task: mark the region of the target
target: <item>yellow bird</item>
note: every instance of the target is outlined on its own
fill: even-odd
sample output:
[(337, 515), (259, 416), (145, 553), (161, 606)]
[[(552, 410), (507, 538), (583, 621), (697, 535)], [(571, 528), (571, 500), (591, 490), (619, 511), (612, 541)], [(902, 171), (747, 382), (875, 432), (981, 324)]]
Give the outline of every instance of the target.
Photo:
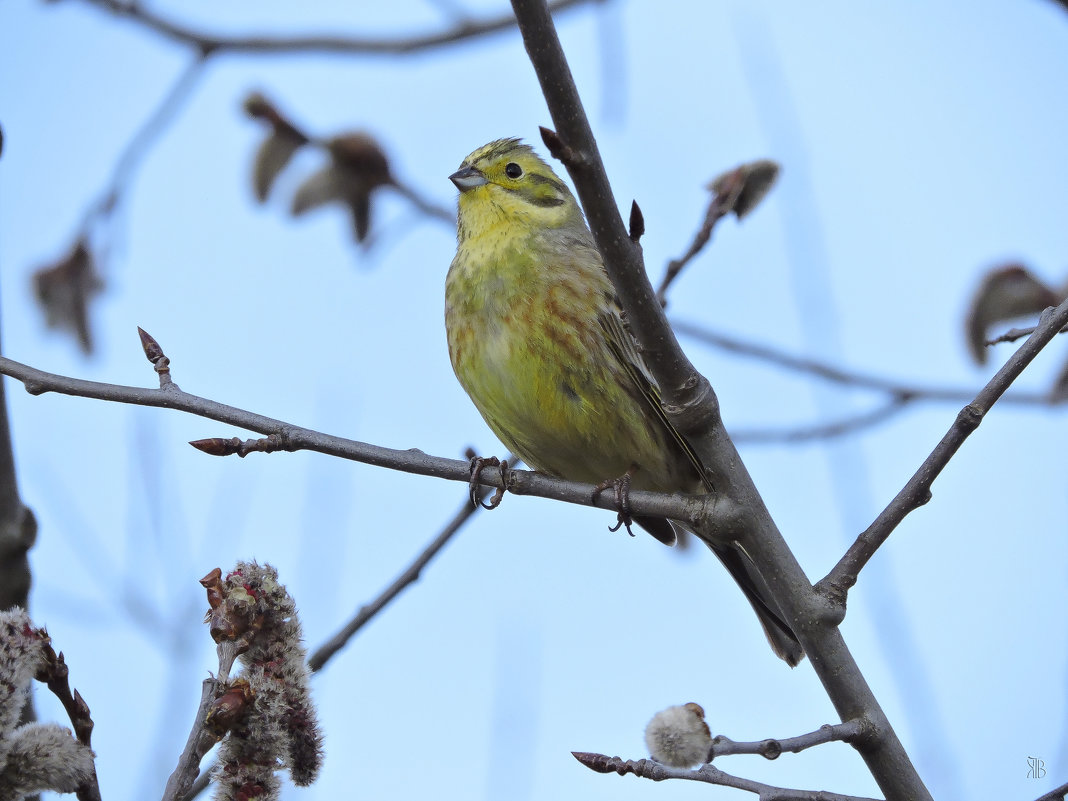
[[(532, 149), (515, 138), (491, 142), (470, 154), (450, 178), (459, 190), (458, 247), (446, 279), (445, 319), (450, 357), (456, 376), (487, 423), (504, 444), (532, 468), (547, 475), (594, 484), (627, 474), (634, 488), (666, 492), (702, 493), (714, 491), (696, 454), (669, 421), (661, 405), (659, 389), (647, 369), (624, 322), (619, 303), (580, 208), (570, 190)], [(777, 607), (755, 565), (737, 542), (728, 546), (703, 538), (737, 581), (758, 614), (773, 651), (793, 667), (803, 656), (803, 649)], [(639, 516), (634, 520), (665, 544), (675, 543), (675, 524), (660, 518)]]

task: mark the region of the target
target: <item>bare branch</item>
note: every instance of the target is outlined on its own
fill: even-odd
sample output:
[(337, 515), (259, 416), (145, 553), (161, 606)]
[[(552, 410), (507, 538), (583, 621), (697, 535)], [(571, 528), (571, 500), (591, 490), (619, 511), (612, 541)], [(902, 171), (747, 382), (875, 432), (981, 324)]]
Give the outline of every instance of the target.
[[(1010, 343), (1031, 335), (1036, 330), (1037, 326), (1032, 326), (1021, 328), (1012, 328), (999, 336), (985, 341), (985, 346), (991, 346), (1002, 343), (1008, 342)], [(1061, 328), (1057, 333), (1068, 333), (1068, 326)]]
[[(127, 404), (173, 409), (274, 437), (285, 451), (308, 450), (394, 470), (467, 483), (470, 479), (470, 464), (466, 461), (432, 456), (416, 449), (398, 450), (333, 436), (224, 404), (179, 390), (175, 384), (165, 390), (101, 383), (52, 374), (0, 356), (0, 373), (21, 381), (31, 395), (49, 392)], [(487, 471), (478, 479), (483, 486), (499, 488), (506, 483), (506, 490), (519, 495), (533, 495), (586, 506), (615, 510), (614, 499), (607, 497), (593, 498), (594, 485), (562, 480), (527, 471), (509, 469), (504, 482), (496, 471)], [(640, 491), (630, 493), (630, 503), (635, 512), (686, 521), (707, 513), (706, 506), (717, 505), (726, 510), (726, 504), (701, 497)]]
[(1035, 799), (1035, 801), (1064, 801), (1068, 796), (1068, 782)]
[(512, 0), (527, 50), (561, 141), (574, 157), (564, 160), (583, 206), (594, 237), (625, 312), (631, 330), (661, 390), (665, 411), (695, 449), (716, 489), (714, 507), (727, 506), (736, 516), (729, 528), (717, 526), (718, 531), (728, 531), (744, 547), (811, 660), (812, 665), (842, 719), (863, 718), (870, 721), (874, 735), (855, 745), (885, 796), (929, 801), (930, 796), (838, 630), (841, 612), (816, 593), (782, 537), (720, 420), (717, 400), (707, 379), (696, 371), (679, 347), (646, 276), (639, 246), (630, 239), (621, 219), (589, 124), (553, 24), (544, 3), (537, 0)]
[[(319, 671), (357, 632), (405, 589), (419, 579), (423, 570), (479, 508), (466, 499), (452, 519), (443, 529), (396, 579), (395, 581), (374, 599), (361, 607), (353, 618), (336, 634), (316, 649), (308, 658), (309, 669), (314, 672)], [(482, 496), (486, 494), (483, 489)]]
[(906, 408), (911, 398), (907, 396), (894, 397), (868, 411), (819, 424), (779, 429), (758, 428), (733, 430), (732, 437), (735, 442), (760, 445), (765, 444), (792, 443), (831, 439), (873, 427), (894, 417)]
[[(818, 360), (795, 356), (772, 347), (739, 339), (728, 334), (711, 330), (702, 325), (680, 320), (673, 320), (672, 325), (678, 333), (714, 347), (771, 364), (775, 367), (816, 377), (829, 382), (881, 392), (912, 401), (957, 402), (966, 403), (975, 397), (977, 389), (917, 385), (834, 366)], [(1003, 395), (1000, 403), (1030, 406), (1048, 406), (1053, 404), (1049, 394), (1015, 391)], [(1030, 329), (1025, 333), (1030, 334), (1034, 329)]]
[[(201, 699), (184, 749), (179, 758), (177, 766), (168, 779), (162, 799), (166, 801), (172, 801), (193, 797), (190, 791), (200, 774), (199, 765), (205, 754), (219, 741), (220, 737), (209, 731), (204, 724), (209, 711), (217, 696), (220, 684), (217, 678), (208, 678), (203, 681)], [(208, 770), (203, 776), (205, 788), (209, 781)]]
[(825, 724), (815, 731), (793, 737), (782, 739), (770, 739), (748, 742), (736, 742), (720, 734), (713, 738), (708, 761), (712, 761), (717, 757), (739, 754), (756, 754), (773, 761), (784, 752), (798, 753), (803, 750), (830, 742), (840, 741), (851, 742), (859, 737), (863, 731), (863, 723), (857, 719), (838, 724)]
[(817, 590), (837, 603), (844, 603), (846, 593), (856, 583), (859, 572), (907, 515), (930, 500), (932, 484), (970, 434), (977, 428), (994, 404), (1005, 392), (1011, 384), (1068, 321), (1068, 299), (1054, 309), (1046, 309), (1035, 331), (970, 403), (962, 409), (951, 427), (906, 485), (875, 520), (857, 539), (830, 573), (817, 584)]
[(708, 187), (713, 193), (703, 222), (686, 252), (680, 258), (671, 260), (666, 267), (665, 274), (657, 291), (657, 298), (663, 307), (667, 307), (667, 290), (683, 269), (709, 242), (715, 225), (732, 211), (740, 219), (750, 212), (770, 189), (779, 173), (779, 165), (769, 160), (760, 160), (739, 166), (722, 174), (712, 181)]
[[(69, 669), (61, 652), (57, 655), (49, 642), (43, 648), (47, 662), (44, 668), (34, 677), (38, 680), (44, 682), (61, 703), (66, 711), (78, 741), (87, 748), (91, 748), (91, 736), (94, 725), (88, 705), (76, 689), (72, 691), (69, 684)], [(88, 782), (78, 787), (76, 794), (78, 801), (102, 801), (94, 765), (94, 769)]]
[(107, 185), (89, 206), (74, 239), (86, 239), (91, 228), (98, 222), (111, 216), (121, 203), (123, 193), (133, 177), (138, 166), (192, 94), (203, 72), (204, 58), (196, 58), (186, 65), (154, 109), (135, 132), (124, 148), (115, 164)]
[[(92, 5), (174, 41), (194, 48), (206, 57), (223, 51), (265, 55), (283, 53), (328, 53), (340, 55), (400, 55), (452, 45), (471, 39), (509, 30), (515, 25), (515, 17), (509, 14), (478, 21), (462, 20), (443, 30), (414, 36), (391, 38), (348, 36), (272, 36), (268, 35), (230, 36), (200, 31), (157, 13), (133, 0), (83, 0)], [(549, 4), (553, 13), (564, 11), (592, 0), (555, 0)]]
[(620, 775), (632, 774), (638, 777), (659, 781), (667, 779), (682, 779), (735, 788), (755, 794), (759, 801), (877, 801), (874, 799), (840, 794), (821, 790), (811, 791), (782, 788), (728, 774), (709, 763), (694, 769), (679, 768), (667, 766), (650, 759), (626, 760), (595, 753), (573, 752), (573, 756), (581, 763), (592, 770), (602, 773), (616, 772)]

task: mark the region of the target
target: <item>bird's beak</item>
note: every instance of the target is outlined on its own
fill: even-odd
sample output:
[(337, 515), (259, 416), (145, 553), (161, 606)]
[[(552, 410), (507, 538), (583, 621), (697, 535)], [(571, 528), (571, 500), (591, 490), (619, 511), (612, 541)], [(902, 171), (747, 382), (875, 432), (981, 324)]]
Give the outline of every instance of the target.
[(465, 166), (448, 177), (461, 192), (465, 192), (488, 183), (484, 175), (478, 170), (471, 166)]

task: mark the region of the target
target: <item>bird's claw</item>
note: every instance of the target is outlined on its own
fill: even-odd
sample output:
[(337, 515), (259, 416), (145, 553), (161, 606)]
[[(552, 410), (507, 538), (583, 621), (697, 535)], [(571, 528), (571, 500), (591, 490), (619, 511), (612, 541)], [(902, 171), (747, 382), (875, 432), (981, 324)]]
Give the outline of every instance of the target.
[(596, 500), (599, 495), (609, 488), (613, 489), (617, 511), (617, 523), (608, 529), (614, 533), (624, 526), (628, 534), (635, 536), (631, 528), (633, 521), (629, 495), (634, 467), (632, 467), (620, 477), (606, 480), (597, 485), (592, 494), (592, 499)]
[[(480, 507), (489, 510), (497, 508), (500, 504), (505, 493), (507, 460), (500, 460), (496, 457), (485, 458), (476, 456), (470, 456), (470, 465), (469, 494), (473, 506)], [(480, 482), (481, 472), (488, 467), (495, 467), (499, 469), (501, 480), (501, 486), (495, 489), (488, 502), (481, 499), (482, 486)]]

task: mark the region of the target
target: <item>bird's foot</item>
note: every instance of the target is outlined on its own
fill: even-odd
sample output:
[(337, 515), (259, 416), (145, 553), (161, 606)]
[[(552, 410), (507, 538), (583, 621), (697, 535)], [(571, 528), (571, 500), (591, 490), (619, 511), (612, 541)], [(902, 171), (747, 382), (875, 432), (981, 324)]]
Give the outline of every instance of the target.
[(617, 523), (608, 529), (613, 532), (618, 531), (621, 527), (625, 527), (628, 534), (634, 536), (631, 526), (633, 522), (632, 511), (630, 504), (629, 495), (633, 473), (637, 470), (637, 465), (632, 465), (623, 475), (617, 478), (606, 480), (597, 485), (592, 494), (592, 499), (596, 500), (602, 492), (611, 488), (614, 492), (617, 511)]
[[(507, 460), (500, 460), (496, 457), (490, 457), (486, 458), (470, 455), (470, 467), (469, 490), (472, 505), (489, 510), (497, 508), (500, 504), (505, 493)], [(487, 468), (498, 468), (501, 479), (501, 487), (496, 488), (488, 502), (481, 499), (482, 486), (480, 482), (481, 472)]]

